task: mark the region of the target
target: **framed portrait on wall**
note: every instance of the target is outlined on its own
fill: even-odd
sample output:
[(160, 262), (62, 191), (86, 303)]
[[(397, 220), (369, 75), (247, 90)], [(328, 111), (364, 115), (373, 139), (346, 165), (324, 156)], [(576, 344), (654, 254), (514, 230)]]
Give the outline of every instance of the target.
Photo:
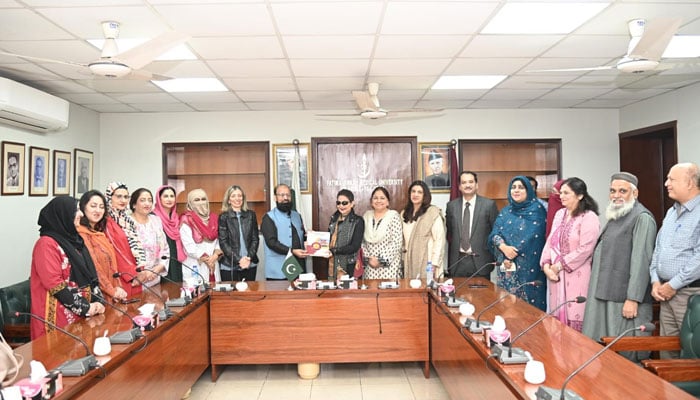
[(25, 145), (21, 143), (2, 141), (2, 195), (20, 195), (24, 194), (25, 160)]
[(420, 179), (424, 181), (432, 191), (438, 193), (443, 192), (449, 192), (451, 187), (450, 176), (451, 167), (450, 152), (450, 143), (419, 143), (418, 161)]
[(84, 193), (90, 190), (93, 186), (93, 172), (94, 158), (93, 153), (85, 150), (75, 149), (74, 154), (74, 184), (75, 186), (74, 195), (77, 199)]
[[(294, 166), (295, 144), (273, 144), (273, 186), (280, 184), (286, 184), (292, 187), (292, 173)], [(300, 190), (302, 194), (306, 194), (311, 193), (310, 183), (311, 179), (311, 171), (309, 162), (310, 147), (310, 143), (301, 143), (298, 145), (299, 153), (299, 176)]]
[(70, 195), (70, 177), (69, 173), (71, 170), (71, 153), (57, 150), (54, 150), (53, 185), (53, 195)]
[(29, 181), (29, 196), (48, 196), (48, 186), (50, 153), (49, 149), (31, 146), (29, 153), (29, 164), (30, 168)]

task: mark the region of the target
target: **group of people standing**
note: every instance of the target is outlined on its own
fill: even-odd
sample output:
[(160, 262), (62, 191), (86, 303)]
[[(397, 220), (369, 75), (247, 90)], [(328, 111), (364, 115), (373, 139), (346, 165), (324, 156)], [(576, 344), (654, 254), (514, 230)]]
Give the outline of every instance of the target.
[[(60, 327), (64, 326), (79, 318), (103, 314), (105, 301), (124, 302), (142, 292), (142, 286), (154, 286), (164, 280), (197, 284), (204, 280), (209, 281), (255, 279), (257, 262), (258, 227), (254, 212), (248, 209), (243, 189), (235, 185), (227, 189), (221, 216), (211, 212), (207, 195), (202, 189), (195, 189), (188, 193), (186, 211), (180, 215), (176, 208), (176, 189), (165, 184), (156, 190), (155, 203), (153, 193), (145, 188), (139, 188), (130, 194), (127, 186), (120, 182), (111, 182), (103, 193), (94, 189), (85, 192), (78, 201), (70, 196), (56, 196), (42, 209), (39, 216), (40, 236), (33, 251), (30, 281), (33, 313)], [(36, 320), (31, 320), (31, 339), (44, 335), (51, 327)]]

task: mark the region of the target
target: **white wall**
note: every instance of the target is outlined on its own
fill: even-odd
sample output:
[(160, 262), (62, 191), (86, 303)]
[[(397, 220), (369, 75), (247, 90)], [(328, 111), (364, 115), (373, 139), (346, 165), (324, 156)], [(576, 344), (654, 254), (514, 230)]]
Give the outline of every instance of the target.
[[(25, 194), (18, 196), (0, 196), (0, 221), (1, 225), (0, 242), (0, 252), (3, 256), (3, 264), (0, 268), (0, 287), (15, 283), (28, 278), (30, 269), (32, 251), (34, 243), (38, 237), (38, 226), (37, 222), (39, 211), (53, 196), (53, 150), (69, 151), (74, 159), (74, 149), (78, 148), (94, 152), (95, 160), (99, 160), (99, 119), (97, 113), (71, 104), (69, 128), (64, 131), (46, 134), (21, 130), (10, 126), (0, 125), (0, 138), (4, 141), (18, 142), (25, 144)], [(29, 152), (30, 145), (51, 150), (49, 174), (49, 196), (28, 196)], [(95, 162), (94, 171), (95, 177), (100, 176), (100, 164)], [(73, 186), (73, 170), (71, 166), (71, 190)]]
[(698, 111), (700, 94), (700, 83), (682, 89), (676, 90), (668, 94), (656, 97), (621, 109), (620, 114), (620, 130), (623, 132), (671, 121), (677, 120), (678, 142), (678, 162), (691, 162), (700, 163), (700, 116)]

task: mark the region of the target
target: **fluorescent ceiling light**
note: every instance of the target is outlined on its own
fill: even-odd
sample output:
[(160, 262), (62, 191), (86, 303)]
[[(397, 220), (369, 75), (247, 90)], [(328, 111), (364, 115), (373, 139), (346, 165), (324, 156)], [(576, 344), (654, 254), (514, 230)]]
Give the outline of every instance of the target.
[[(177, 60), (193, 60), (197, 58), (184, 43), (166, 51), (154, 60), (160, 61)], [(115, 39), (120, 53), (135, 47), (149, 40), (150, 39), (138, 38), (132, 38), (128, 39)], [(101, 51), (105, 40), (104, 39), (89, 39), (88, 42)]]
[(470, 75), (468, 76), (441, 76), (438, 80), (430, 89), (491, 89), (505, 79), (508, 75)]
[(663, 53), (662, 58), (691, 58), (700, 57), (700, 35), (675, 35)]
[(482, 31), (481, 34), (568, 34), (577, 28), (607, 7), (609, 3), (592, 2), (586, 3), (558, 3), (546, 2), (544, 3), (509, 3), (504, 5), (496, 15)]
[(187, 92), (218, 92), (229, 91), (217, 78), (178, 78), (162, 81), (151, 81), (165, 91), (170, 93)]

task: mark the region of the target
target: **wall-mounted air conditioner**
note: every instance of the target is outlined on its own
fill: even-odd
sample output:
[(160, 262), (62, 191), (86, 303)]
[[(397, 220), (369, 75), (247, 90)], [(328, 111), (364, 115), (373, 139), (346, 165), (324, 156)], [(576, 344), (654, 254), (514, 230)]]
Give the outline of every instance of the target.
[(31, 87), (0, 77), (0, 123), (20, 127), (26, 129), (42, 132), (59, 131), (67, 128), (69, 121), (69, 102)]

